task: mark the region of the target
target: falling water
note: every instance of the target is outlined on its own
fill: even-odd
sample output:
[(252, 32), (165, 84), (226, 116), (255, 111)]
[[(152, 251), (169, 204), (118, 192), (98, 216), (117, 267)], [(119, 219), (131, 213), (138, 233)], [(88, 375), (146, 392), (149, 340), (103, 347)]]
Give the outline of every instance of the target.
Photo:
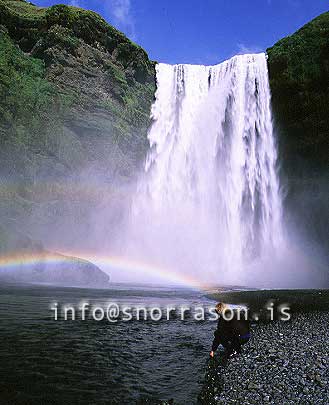
[(140, 181), (132, 208), (132, 220), (136, 253), (183, 272), (187, 272), (209, 282), (239, 282), (246, 268), (266, 255), (272, 256), (279, 247), (282, 237), (281, 214), (282, 210), (277, 171), (277, 152), (273, 132), (266, 55), (262, 53), (236, 56), (216, 66), (157, 64), (157, 97), (152, 108), (153, 123), (149, 132), (150, 149), (145, 166), (145, 172)]

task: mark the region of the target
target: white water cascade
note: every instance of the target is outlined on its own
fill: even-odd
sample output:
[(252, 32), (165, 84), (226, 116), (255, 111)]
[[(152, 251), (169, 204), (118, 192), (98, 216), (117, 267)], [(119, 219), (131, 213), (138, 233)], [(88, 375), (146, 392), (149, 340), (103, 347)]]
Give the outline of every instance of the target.
[(228, 282), (233, 283), (243, 283), (246, 269), (266, 257), (272, 257), (282, 242), (282, 207), (277, 170), (277, 151), (273, 132), (266, 55), (262, 53), (236, 56), (216, 66), (157, 64), (157, 97), (152, 108), (153, 123), (149, 132), (150, 150), (132, 207), (132, 228), (135, 251), (140, 256), (210, 283)]

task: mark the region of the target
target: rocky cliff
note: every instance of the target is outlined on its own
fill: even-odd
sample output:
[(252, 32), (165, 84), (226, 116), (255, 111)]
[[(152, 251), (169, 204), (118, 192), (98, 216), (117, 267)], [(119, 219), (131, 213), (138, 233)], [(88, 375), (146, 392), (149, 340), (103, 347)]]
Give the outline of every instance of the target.
[[(155, 87), (154, 78), (154, 63), (148, 60), (146, 52), (108, 24), (98, 15), (92, 12), (68, 6), (60, 5), (47, 8), (39, 8), (21, 0), (0, 0), (1, 46), (1, 90), (2, 94), (1, 113), (1, 142), (7, 141), (11, 148), (18, 148), (21, 156), (23, 151), (26, 162), (21, 162), (21, 175), (28, 174), (35, 179), (46, 177), (50, 174), (67, 175), (68, 171), (85, 166), (87, 162), (108, 163), (123, 175), (129, 174), (145, 151), (145, 135), (149, 122), (149, 113)], [(9, 170), (7, 158), (5, 170)]]
[(102, 271), (96, 266), (90, 262), (79, 258), (57, 254), (46, 251), (31, 251), (31, 245), (26, 249), (21, 249), (15, 252), (15, 256), (1, 257), (0, 276), (0, 283), (42, 283), (65, 286), (103, 288), (109, 287), (109, 276)]
[(297, 227), (298, 231), (302, 230), (314, 240), (324, 247), (325, 251), (329, 252), (329, 246), (327, 237), (329, 225), (329, 11), (319, 16), (304, 26), (294, 34), (281, 40), (267, 50), (273, 109), (277, 131), (279, 138), (280, 154), (283, 170), (284, 182), (287, 186), (287, 197), (286, 202), (289, 209), (292, 223)]
[[(329, 11), (314, 19), (292, 35), (281, 40), (267, 50), (272, 100), (277, 125), (281, 135), (280, 140), (285, 159), (294, 161), (301, 160), (309, 163), (310, 167), (319, 168), (329, 168), (329, 162), (329, 33)], [(287, 165), (287, 169), (296, 170), (295, 165)]]
[(116, 206), (123, 197), (117, 191), (117, 184), (129, 181), (138, 170), (145, 155), (147, 144), (146, 134), (150, 121), (150, 109), (155, 89), (155, 74), (154, 65), (142, 48), (132, 42), (95, 13), (74, 7), (62, 5), (45, 8), (37, 7), (24, 0), (0, 0), (0, 247), (2, 252), (26, 246), (28, 240), (32, 249), (36, 239), (51, 245), (54, 240), (63, 242), (68, 248), (93, 237), (90, 233), (89, 218), (103, 206), (107, 204)]

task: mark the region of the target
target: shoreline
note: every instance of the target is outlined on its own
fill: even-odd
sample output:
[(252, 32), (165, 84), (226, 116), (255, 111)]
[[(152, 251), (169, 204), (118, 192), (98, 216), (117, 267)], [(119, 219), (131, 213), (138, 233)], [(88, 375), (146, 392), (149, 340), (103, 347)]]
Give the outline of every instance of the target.
[(257, 290), (227, 291), (209, 292), (205, 294), (207, 298), (220, 302), (224, 302), (228, 304), (241, 305), (248, 307), (251, 312), (258, 312), (263, 310), (270, 301), (272, 301), (276, 307), (283, 305), (289, 305), (290, 309), (292, 313), (303, 313), (317, 311), (327, 311), (329, 308), (329, 289), (268, 289), (264, 290)]
[(316, 311), (305, 313), (294, 313), (290, 321), (275, 321), (267, 323), (258, 323), (252, 326), (252, 338), (243, 348), (242, 354), (229, 360), (226, 366), (221, 365), (220, 358), (222, 354), (218, 351), (214, 362), (209, 361), (204, 384), (198, 403), (211, 405), (216, 404), (257, 404), (261, 403), (293, 405), (297, 403), (309, 404), (318, 403), (329, 403), (329, 350), (328, 331), (329, 311), (327, 307), (327, 311)]

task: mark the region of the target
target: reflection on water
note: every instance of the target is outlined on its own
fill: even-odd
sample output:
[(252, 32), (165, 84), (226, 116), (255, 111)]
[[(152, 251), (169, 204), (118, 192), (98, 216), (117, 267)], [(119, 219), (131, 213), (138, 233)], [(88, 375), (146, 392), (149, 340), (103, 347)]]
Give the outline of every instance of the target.
[(138, 304), (164, 306), (210, 304), (201, 294), (192, 290), (118, 285), (109, 290), (96, 290), (38, 286), (0, 286), (0, 397), (2, 401), (19, 404), (132, 404), (148, 398), (153, 400), (174, 398), (176, 404), (194, 404), (201, 387), (207, 357), (215, 324), (209, 321), (203, 322), (188, 319), (183, 322), (178, 319), (157, 322), (147, 321), (138, 321), (110, 323), (106, 320), (99, 322), (93, 320), (55, 321), (49, 307), (50, 303), (54, 301), (76, 305), (84, 299), (94, 303), (110, 301), (134, 306)]

